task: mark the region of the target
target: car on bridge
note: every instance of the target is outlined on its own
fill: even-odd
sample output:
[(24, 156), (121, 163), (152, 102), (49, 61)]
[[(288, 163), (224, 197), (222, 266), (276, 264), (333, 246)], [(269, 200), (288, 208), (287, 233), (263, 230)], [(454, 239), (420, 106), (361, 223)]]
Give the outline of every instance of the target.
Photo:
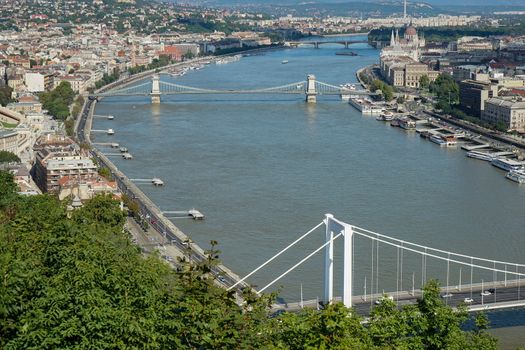
[(471, 298), (467, 297), (468, 298), (464, 298), (463, 302), (467, 304), (470, 304), (474, 302), (475, 301)]
[(493, 294), (491, 291), (487, 290), (484, 291), (479, 294), (482, 296), (489, 296)]
[(453, 297), (453, 294), (451, 293), (447, 293), (440, 296), (443, 298), (449, 298)]
[(394, 301), (394, 300), (393, 296), (387, 295), (385, 295), (381, 297), (375, 301), (376, 306), (377, 305), (380, 305), (383, 301), (387, 300)]

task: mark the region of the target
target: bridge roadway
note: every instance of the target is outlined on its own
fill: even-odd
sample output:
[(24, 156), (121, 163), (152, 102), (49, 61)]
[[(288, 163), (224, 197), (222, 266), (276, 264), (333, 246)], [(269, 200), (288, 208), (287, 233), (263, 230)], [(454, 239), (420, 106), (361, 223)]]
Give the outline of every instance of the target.
[[(92, 153), (99, 162), (109, 168), (114, 177), (121, 192), (136, 200), (139, 205), (141, 214), (148, 218), (149, 223), (155, 230), (168, 239), (176, 247), (183, 251), (187, 249), (187, 242), (191, 240), (162, 214), (161, 210), (105, 156), (93, 146)], [(79, 143), (87, 143), (91, 145), (89, 134), (91, 128), (92, 118), (97, 100), (87, 100), (82, 111), (77, 124), (76, 135)], [(213, 266), (211, 272), (214, 276), (218, 277), (217, 282), (224, 287), (229, 287), (235, 284), (241, 278), (223, 265)], [(203, 249), (194, 243), (190, 243), (189, 260), (198, 263), (206, 259)], [(239, 292), (244, 288), (249, 286), (245, 283), (243, 283), (236, 287)]]
[[(448, 292), (444, 286), (441, 289), (442, 300), (449, 306), (456, 307), (462, 303), (467, 298), (471, 298), (475, 301), (467, 305), (470, 311), (492, 310), (496, 309), (525, 307), (525, 280), (513, 280), (509, 280), (506, 287), (504, 281), (488, 282), (484, 284), (484, 291), (495, 288), (495, 293), (487, 296), (480, 296), (482, 289), (480, 283), (472, 284), (472, 292), (470, 284), (462, 285), (460, 292), (456, 286), (450, 287), (448, 291), (452, 296), (448, 297), (442, 297)], [(357, 313), (363, 316), (368, 316), (372, 308), (376, 305), (376, 301), (381, 298), (384, 294), (373, 294), (364, 296), (353, 296), (352, 304)], [(414, 304), (422, 297), (422, 290), (416, 289), (413, 294), (407, 291), (400, 292), (386, 293), (393, 297), (395, 302), (400, 306)], [(301, 302), (294, 302), (285, 304), (274, 304), (271, 309), (275, 312), (281, 310), (289, 312), (299, 311), (301, 308)], [(308, 300), (303, 302), (303, 308), (318, 308), (318, 300)], [(334, 301), (341, 301), (341, 297), (336, 297)]]
[(368, 40), (332, 40), (322, 41), (316, 40), (312, 40), (310, 41), (289, 41), (285, 42), (285, 46), (298, 47), (296, 46), (305, 45), (311, 45), (315, 47), (315, 48), (319, 48), (320, 45), (329, 44), (338, 44), (343, 45), (347, 50), (349, 47), (349, 45), (361, 43), (365, 43), (368, 44)]

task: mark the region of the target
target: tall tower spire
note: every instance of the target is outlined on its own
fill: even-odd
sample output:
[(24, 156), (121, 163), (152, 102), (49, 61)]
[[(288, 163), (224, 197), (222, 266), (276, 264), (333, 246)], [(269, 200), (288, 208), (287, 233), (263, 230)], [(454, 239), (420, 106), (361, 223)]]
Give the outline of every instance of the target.
[(392, 45), (392, 48), (395, 44), (394, 30), (392, 29), (390, 44), (391, 47)]
[(407, 0), (404, 0), (404, 11), (403, 18), (406, 19), (407, 15)]

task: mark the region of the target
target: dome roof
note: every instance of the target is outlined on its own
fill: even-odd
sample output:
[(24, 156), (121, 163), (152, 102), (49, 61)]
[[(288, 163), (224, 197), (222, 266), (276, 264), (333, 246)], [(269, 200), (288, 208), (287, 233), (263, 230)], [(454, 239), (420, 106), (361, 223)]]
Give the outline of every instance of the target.
[(416, 36), (417, 34), (417, 30), (413, 27), (411, 26), (407, 28), (405, 32), (405, 35)]

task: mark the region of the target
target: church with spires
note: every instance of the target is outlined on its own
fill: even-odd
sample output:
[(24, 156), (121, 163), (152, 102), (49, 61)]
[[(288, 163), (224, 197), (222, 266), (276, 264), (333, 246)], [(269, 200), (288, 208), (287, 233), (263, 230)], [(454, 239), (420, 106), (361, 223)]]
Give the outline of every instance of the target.
[(416, 29), (411, 25), (405, 29), (403, 38), (400, 38), (399, 31), (397, 28), (396, 31), (392, 30), (390, 42), (390, 45), (382, 49), (381, 53), (381, 57), (409, 57), (414, 60), (418, 61), (420, 56), (420, 49), (425, 46), (425, 40), (423, 36), (419, 37)]
[(420, 78), (425, 75), (433, 82), (440, 73), (431, 69), (426, 64), (419, 62), (421, 49), (425, 46), (425, 40), (423, 36), (419, 36), (416, 29), (411, 25), (405, 29), (403, 38), (400, 37), (399, 30), (392, 30), (390, 45), (381, 49), (380, 62), (381, 73), (386, 81), (390, 84), (397, 87), (405, 87), (418, 88), (420, 84)]

